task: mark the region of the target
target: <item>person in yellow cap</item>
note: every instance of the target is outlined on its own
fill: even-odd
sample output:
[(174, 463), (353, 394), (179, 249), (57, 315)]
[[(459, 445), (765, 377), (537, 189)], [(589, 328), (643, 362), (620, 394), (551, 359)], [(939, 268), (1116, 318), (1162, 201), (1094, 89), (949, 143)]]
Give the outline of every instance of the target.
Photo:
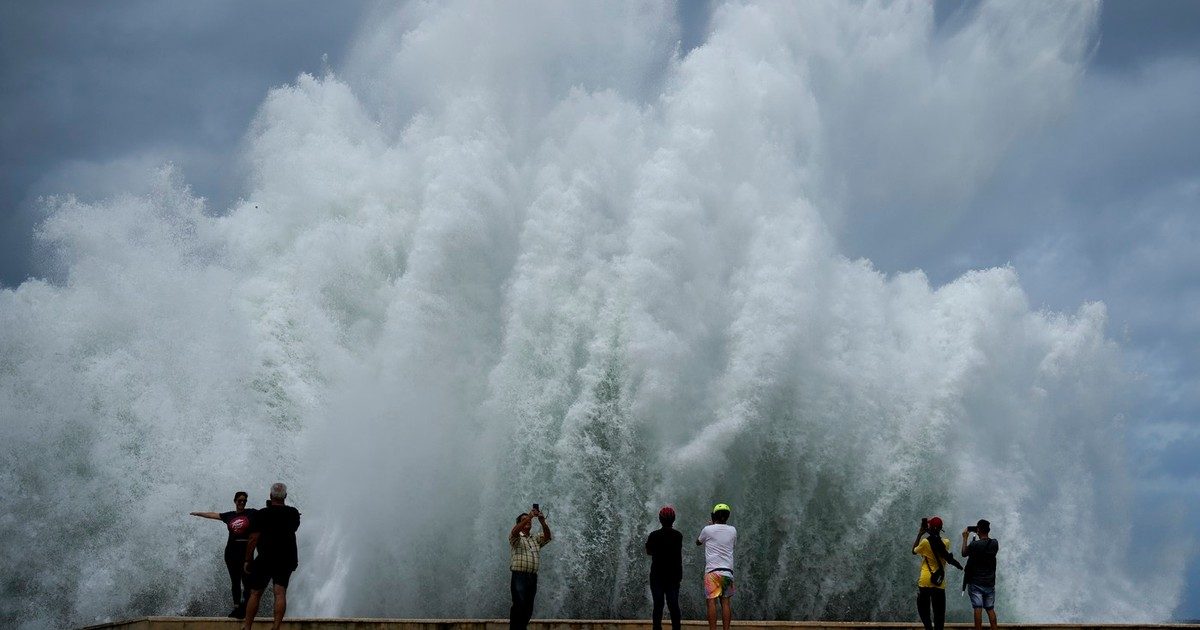
[(731, 510), (727, 504), (719, 503), (714, 506), (709, 524), (703, 528), (696, 541), (697, 546), (704, 546), (706, 560), (704, 584), (709, 625), (710, 630), (716, 630), (716, 619), (717, 601), (721, 601), (723, 630), (729, 630), (732, 618), (731, 599), (734, 592), (734, 548), (737, 538), (737, 529), (727, 523)]

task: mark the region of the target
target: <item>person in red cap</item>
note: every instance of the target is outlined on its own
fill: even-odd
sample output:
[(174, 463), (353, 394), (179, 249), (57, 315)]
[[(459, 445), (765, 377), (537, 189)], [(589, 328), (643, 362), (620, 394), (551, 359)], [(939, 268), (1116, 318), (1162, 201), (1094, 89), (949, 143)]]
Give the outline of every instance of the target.
[(922, 518), (917, 536), (912, 545), (912, 553), (921, 557), (922, 562), (918, 584), (917, 610), (925, 630), (942, 630), (944, 626), (945, 608), (945, 565), (949, 564), (962, 570), (962, 566), (949, 550), (950, 540), (941, 536), (943, 524), (941, 517)]
[(661, 528), (650, 532), (645, 544), (647, 554), (652, 557), (650, 573), (650, 585), (653, 601), (653, 614), (652, 618), (653, 630), (661, 630), (664, 600), (670, 612), (672, 630), (680, 630), (681, 616), (678, 598), (682, 575), (682, 533), (672, 528), (676, 515), (674, 509), (669, 505), (661, 508), (658, 516)]

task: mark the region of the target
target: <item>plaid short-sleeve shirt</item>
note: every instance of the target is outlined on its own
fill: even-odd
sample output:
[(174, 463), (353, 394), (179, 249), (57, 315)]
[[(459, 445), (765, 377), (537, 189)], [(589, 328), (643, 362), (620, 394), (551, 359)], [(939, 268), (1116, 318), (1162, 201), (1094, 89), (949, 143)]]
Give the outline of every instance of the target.
[(518, 534), (509, 538), (511, 555), (510, 570), (519, 572), (538, 573), (540, 560), (539, 556), (540, 548), (548, 543), (543, 533), (533, 537)]

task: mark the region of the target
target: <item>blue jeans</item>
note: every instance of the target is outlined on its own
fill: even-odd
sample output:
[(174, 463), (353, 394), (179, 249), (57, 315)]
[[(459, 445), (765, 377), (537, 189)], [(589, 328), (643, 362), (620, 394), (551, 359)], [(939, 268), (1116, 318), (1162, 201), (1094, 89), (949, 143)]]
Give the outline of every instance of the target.
[(537, 573), (512, 571), (510, 586), (512, 601), (512, 606), (510, 610), (510, 629), (517, 630), (524, 630), (532, 616), (533, 607), (537, 589)]
[(982, 586), (968, 583), (967, 588), (967, 592), (973, 608), (978, 609), (992, 610), (994, 608), (995, 596), (995, 586)]

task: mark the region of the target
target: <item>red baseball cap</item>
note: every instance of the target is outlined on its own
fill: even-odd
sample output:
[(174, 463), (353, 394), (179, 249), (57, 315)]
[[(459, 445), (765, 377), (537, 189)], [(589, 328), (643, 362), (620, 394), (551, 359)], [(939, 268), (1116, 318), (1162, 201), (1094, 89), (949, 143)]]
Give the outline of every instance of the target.
[(935, 529), (941, 529), (943, 526), (943, 522), (941, 518), (937, 516), (934, 516), (928, 519), (928, 524), (930, 528)]

